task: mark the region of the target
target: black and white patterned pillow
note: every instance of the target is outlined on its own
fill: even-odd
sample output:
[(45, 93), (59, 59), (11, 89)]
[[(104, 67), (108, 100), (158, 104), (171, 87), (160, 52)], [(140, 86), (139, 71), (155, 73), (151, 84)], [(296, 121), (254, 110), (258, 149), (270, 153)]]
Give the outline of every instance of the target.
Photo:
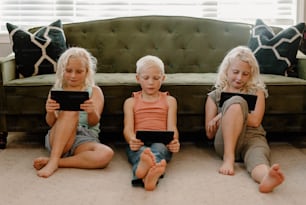
[(297, 63), (296, 57), (299, 47), (305, 25), (304, 23), (300, 23), (294, 26), (285, 29), (276, 34), (274, 33), (272, 29), (264, 23), (261, 19), (257, 19), (254, 27), (252, 30), (251, 36), (248, 43), (248, 47), (252, 50), (259, 64), (260, 70), (261, 73), (270, 74), (284, 75), (288, 75), (288, 71), (293, 69)]
[(63, 31), (62, 26), (61, 20), (57, 20), (49, 25), (41, 27), (33, 33), (21, 29), (17, 26), (10, 23), (6, 24), (8, 30), (12, 45), (15, 56), (15, 60), (18, 73), (20, 77), (27, 77), (36, 75), (53, 73), (56, 71), (56, 67), (57, 61), (60, 55), (67, 49), (65, 36)]

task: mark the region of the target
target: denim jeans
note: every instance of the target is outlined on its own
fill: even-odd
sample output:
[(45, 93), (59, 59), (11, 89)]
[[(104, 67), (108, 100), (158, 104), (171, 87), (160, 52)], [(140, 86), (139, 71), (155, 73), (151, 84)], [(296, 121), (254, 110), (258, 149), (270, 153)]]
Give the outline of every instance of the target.
[(149, 146), (143, 146), (137, 151), (132, 151), (128, 145), (127, 150), (128, 161), (132, 164), (132, 168), (133, 174), (132, 184), (136, 186), (139, 185), (143, 185), (142, 180), (143, 179), (138, 179), (135, 175), (136, 170), (138, 166), (140, 159), (140, 157), (142, 153), (145, 149), (149, 147), (154, 155), (157, 163), (161, 161), (163, 159), (165, 159), (167, 163), (171, 160), (172, 154), (168, 149), (163, 143), (154, 143)]

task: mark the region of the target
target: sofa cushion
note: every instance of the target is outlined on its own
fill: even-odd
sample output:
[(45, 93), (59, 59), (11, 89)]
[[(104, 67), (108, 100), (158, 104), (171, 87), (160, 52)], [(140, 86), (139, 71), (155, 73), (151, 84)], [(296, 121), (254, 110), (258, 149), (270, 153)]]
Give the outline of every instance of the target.
[[(166, 74), (166, 78), (164, 84), (167, 85), (213, 85), (216, 78), (216, 73), (179, 73), (175, 74)], [(136, 73), (96, 73), (94, 77), (97, 85), (102, 86), (112, 86), (139, 85), (136, 80)], [(46, 74), (42, 75), (32, 76), (25, 78), (19, 79), (15, 79), (4, 83), (5, 86), (19, 86), (23, 87), (30, 86), (50, 86), (54, 84), (55, 80), (55, 74)]]
[[(215, 82), (218, 73), (177, 73), (175, 74), (166, 74), (166, 78), (163, 85), (168, 86), (184, 85), (193, 86), (202, 85), (206, 85), (212, 88)], [(96, 84), (102, 87), (105, 86), (122, 86), (131, 85), (135, 86), (139, 85), (136, 80), (136, 73), (96, 73), (94, 77)], [(33, 76), (21, 79), (16, 79), (9, 81), (4, 84), (6, 86), (19, 86), (23, 87), (32, 86), (50, 86), (54, 84), (55, 80), (55, 74), (47, 74), (41, 75)], [(268, 74), (262, 74), (261, 77), (264, 82), (268, 85), (305, 85), (305, 80), (297, 78), (287, 77), (278, 75)], [(203, 96), (205, 91), (208, 91), (203, 89)]]
[(10, 37), (11, 41), (13, 45), (13, 50), (15, 54), (16, 62), (16, 66), (18, 73), (21, 77), (28, 77), (34, 75), (46, 74), (55, 72), (57, 60), (62, 52), (66, 50), (66, 41), (64, 33), (62, 28), (62, 24), (60, 20), (57, 20), (49, 25), (42, 27), (33, 33), (23, 30), (17, 26), (10, 23), (6, 24)]
[(290, 75), (289, 71), (293, 70), (297, 62), (296, 57), (299, 46), (304, 28), (304, 23), (300, 23), (296, 25), (283, 30), (276, 34), (273, 32), (272, 28), (268, 26), (261, 20), (257, 19), (254, 27), (252, 30), (248, 45), (254, 53), (258, 61), (260, 68), (260, 72), (265, 74)]

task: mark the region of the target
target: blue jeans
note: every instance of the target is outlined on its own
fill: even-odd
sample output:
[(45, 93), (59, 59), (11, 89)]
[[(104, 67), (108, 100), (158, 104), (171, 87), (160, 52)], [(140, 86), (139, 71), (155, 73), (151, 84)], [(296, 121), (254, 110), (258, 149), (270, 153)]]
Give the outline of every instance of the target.
[(137, 151), (132, 151), (128, 145), (127, 150), (128, 161), (132, 164), (132, 168), (133, 174), (132, 184), (136, 186), (139, 185), (143, 186), (142, 179), (137, 178), (135, 175), (136, 170), (138, 166), (142, 152), (148, 147), (150, 148), (155, 157), (157, 163), (161, 161), (163, 159), (165, 159), (167, 163), (171, 160), (172, 156), (172, 154), (168, 149), (163, 143), (154, 143), (149, 146), (143, 146)]

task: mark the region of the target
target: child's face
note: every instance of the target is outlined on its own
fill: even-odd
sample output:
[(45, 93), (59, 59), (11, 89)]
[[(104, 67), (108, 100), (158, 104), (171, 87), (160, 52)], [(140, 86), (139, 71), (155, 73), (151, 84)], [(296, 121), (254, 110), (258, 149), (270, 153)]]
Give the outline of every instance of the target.
[(86, 68), (81, 60), (77, 58), (70, 58), (68, 61), (66, 68), (64, 72), (64, 79), (66, 87), (64, 88), (77, 89), (82, 89), (85, 83), (85, 80), (87, 72)]
[(143, 92), (147, 93), (148, 94), (154, 94), (160, 90), (161, 85), (165, 78), (165, 76), (164, 76), (159, 68), (155, 66), (153, 66), (148, 68), (142, 69), (140, 73), (136, 75), (136, 78), (138, 82), (142, 88)]
[(237, 60), (232, 63), (227, 72), (227, 79), (228, 85), (230, 90), (237, 91), (238, 91), (244, 88), (244, 87), (250, 78), (251, 76), (251, 68), (249, 64), (240, 60)]

